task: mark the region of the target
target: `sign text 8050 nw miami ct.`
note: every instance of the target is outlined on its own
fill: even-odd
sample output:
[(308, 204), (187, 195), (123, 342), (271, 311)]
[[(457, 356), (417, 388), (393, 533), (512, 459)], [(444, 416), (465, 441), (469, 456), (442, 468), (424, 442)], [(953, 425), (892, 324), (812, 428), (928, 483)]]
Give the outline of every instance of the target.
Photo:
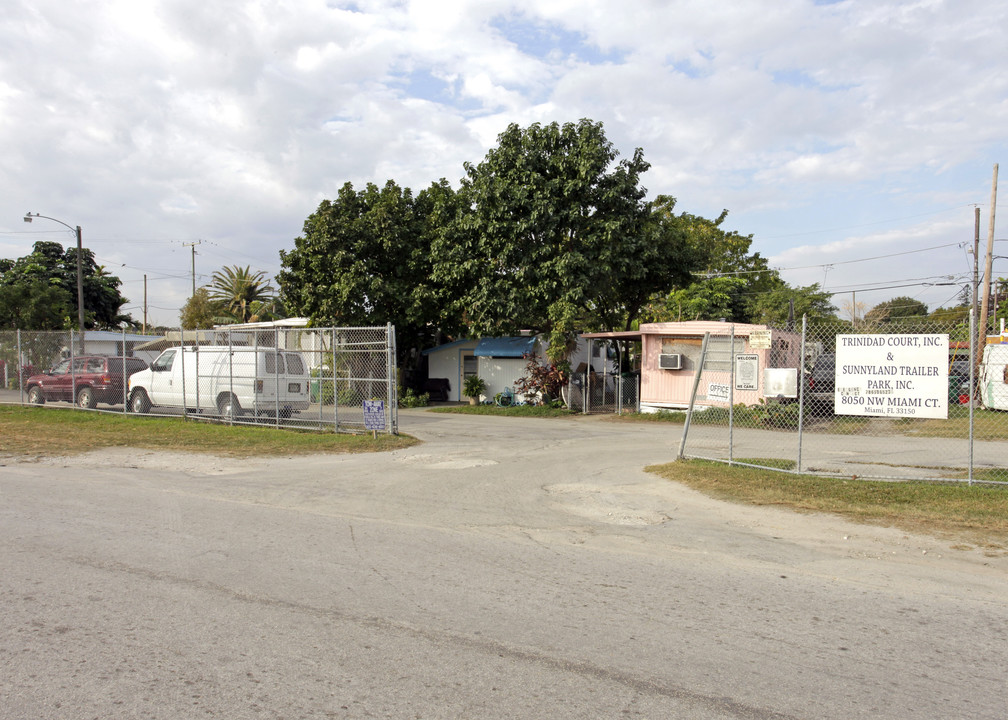
[(908, 334), (874, 335), (838, 335), (836, 339), (835, 412), (842, 415), (934, 418), (946, 418), (948, 411), (948, 334)]

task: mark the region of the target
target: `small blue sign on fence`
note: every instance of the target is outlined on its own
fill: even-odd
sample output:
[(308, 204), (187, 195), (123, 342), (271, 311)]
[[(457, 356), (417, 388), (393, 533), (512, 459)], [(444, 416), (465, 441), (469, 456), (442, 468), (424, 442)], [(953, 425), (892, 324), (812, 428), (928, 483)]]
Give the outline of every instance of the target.
[(363, 409), (365, 429), (374, 431), (384, 430), (386, 425), (385, 412), (385, 403), (381, 400), (363, 400)]

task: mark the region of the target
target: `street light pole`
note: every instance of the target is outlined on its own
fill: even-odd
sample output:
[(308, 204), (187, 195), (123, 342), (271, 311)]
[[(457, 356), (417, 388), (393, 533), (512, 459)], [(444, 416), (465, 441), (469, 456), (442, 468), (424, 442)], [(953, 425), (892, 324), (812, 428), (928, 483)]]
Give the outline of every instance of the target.
[(77, 280), (78, 318), (79, 330), (83, 343), (84, 327), (84, 311), (83, 288), (82, 259), (82, 234), (80, 225), (73, 227), (66, 223), (53, 217), (45, 216), (35, 213), (27, 212), (24, 217), (24, 221), (28, 223), (32, 222), (33, 218), (42, 218), (54, 221), (66, 227), (75, 233), (77, 246)]

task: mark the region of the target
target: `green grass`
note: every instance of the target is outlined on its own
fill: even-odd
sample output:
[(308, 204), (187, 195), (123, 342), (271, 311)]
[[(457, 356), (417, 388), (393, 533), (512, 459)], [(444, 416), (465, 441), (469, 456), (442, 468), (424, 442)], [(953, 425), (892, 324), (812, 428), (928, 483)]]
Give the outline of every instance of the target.
[(912, 532), (963, 539), (1000, 554), (1008, 550), (1008, 488), (1001, 486), (974, 486), (916, 482), (887, 482), (829, 478), (776, 472), (695, 460), (648, 466), (646, 470), (719, 499), (760, 506), (776, 506), (804, 512), (820, 512), (838, 515), (857, 522), (897, 528)]
[(539, 406), (523, 405), (508, 407), (481, 404), (475, 405), (442, 406), (430, 408), (428, 412), (461, 414), (507, 416), (518, 417), (571, 417), (578, 414), (564, 408), (556, 408), (549, 406)]
[(784, 470), (793, 470), (797, 465), (796, 461), (778, 458), (735, 458), (734, 461), (740, 463)]
[(326, 453), (350, 453), (384, 451), (408, 447), (417, 443), (417, 439), (404, 435), (352, 435), (329, 432), (284, 430), (249, 426), (233, 426), (172, 418), (139, 417), (108, 413), (97, 413), (66, 409), (0, 406), (0, 455), (33, 456), (76, 454), (105, 447), (131, 447), (172, 451), (196, 452), (236, 457)]
[[(804, 427), (807, 432), (853, 435), (859, 434), (957, 438), (969, 438), (969, 416), (967, 407), (954, 405), (949, 407), (948, 419), (898, 418), (876, 418), (852, 416), (812, 417), (805, 419)], [(999, 441), (1008, 439), (1008, 413), (978, 408), (974, 410), (974, 437), (979, 440)], [(686, 416), (685, 411), (664, 411), (655, 413), (629, 413), (608, 416), (611, 421), (684, 424)], [(713, 408), (709, 410), (695, 413), (692, 422), (698, 425), (728, 425), (728, 411), (723, 408)], [(751, 411), (737, 409), (733, 416), (738, 427), (768, 427), (765, 423), (755, 422)]]

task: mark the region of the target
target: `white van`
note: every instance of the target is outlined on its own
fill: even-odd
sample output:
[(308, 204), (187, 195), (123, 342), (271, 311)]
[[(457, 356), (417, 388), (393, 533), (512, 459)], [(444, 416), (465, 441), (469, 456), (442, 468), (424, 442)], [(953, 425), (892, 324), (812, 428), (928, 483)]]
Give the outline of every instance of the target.
[(980, 391), (981, 401), (987, 409), (1008, 410), (1008, 344), (989, 344), (984, 347), (983, 361), (980, 367)]
[(153, 407), (185, 408), (190, 411), (209, 411), (228, 417), (237, 417), (245, 413), (286, 417), (309, 406), (309, 378), (307, 366), (301, 353), (249, 347), (197, 346), (171, 348), (163, 352), (147, 369), (131, 376), (129, 382), (129, 410), (138, 413), (147, 413)]

